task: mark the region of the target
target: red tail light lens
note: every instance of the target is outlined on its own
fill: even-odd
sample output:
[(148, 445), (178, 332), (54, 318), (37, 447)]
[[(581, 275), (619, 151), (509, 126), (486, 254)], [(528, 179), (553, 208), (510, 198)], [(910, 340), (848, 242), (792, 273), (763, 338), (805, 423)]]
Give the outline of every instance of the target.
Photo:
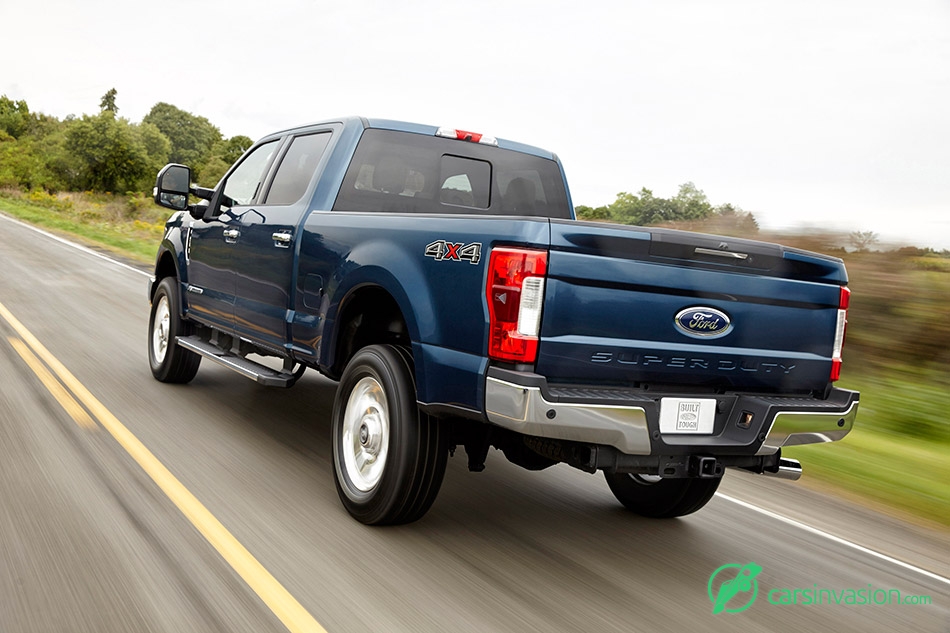
[(536, 361), (541, 311), (547, 267), (547, 252), (527, 249), (497, 248), (490, 253), (486, 291), (490, 319), (489, 342), (489, 358), (522, 363), (532, 363)]
[(850, 290), (846, 287), (841, 287), (839, 297), (839, 308), (837, 314), (837, 319), (832, 358), (831, 381), (837, 381), (840, 377), (842, 361), (842, 351), (845, 340), (847, 321), (847, 313), (850, 302)]

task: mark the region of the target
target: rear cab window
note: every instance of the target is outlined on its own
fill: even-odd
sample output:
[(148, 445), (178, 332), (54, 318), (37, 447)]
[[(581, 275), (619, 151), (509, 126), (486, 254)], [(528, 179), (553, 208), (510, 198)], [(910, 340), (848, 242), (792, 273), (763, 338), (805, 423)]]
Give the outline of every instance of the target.
[(571, 217), (560, 169), (555, 161), (517, 151), (413, 133), (368, 128), (363, 134), (346, 174), (333, 210), (372, 212), (508, 215), (535, 216), (567, 219)]

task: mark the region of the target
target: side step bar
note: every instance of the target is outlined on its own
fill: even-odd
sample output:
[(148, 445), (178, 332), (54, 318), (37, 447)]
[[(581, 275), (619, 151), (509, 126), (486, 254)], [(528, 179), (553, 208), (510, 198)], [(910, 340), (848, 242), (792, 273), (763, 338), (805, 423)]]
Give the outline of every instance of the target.
[(176, 340), (178, 345), (199, 355), (232, 370), (265, 386), (291, 388), (301, 373), (290, 373), (277, 371), (261, 364), (227, 352), (196, 336), (183, 337), (179, 336)]

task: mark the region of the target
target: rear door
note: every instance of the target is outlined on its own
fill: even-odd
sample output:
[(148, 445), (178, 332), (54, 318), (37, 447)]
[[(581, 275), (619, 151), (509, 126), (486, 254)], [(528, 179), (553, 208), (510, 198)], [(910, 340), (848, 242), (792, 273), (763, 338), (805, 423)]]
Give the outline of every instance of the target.
[(266, 183), (260, 201), (242, 210), (236, 221), (242, 238), (233, 251), (231, 267), (235, 274), (234, 328), (239, 335), (279, 352), (283, 352), (285, 344), (290, 340), (291, 302), (299, 228), (304, 214), (308, 212), (315, 178), (332, 136), (332, 128), (318, 128), (297, 134), (286, 140), (279, 156), (272, 176)]

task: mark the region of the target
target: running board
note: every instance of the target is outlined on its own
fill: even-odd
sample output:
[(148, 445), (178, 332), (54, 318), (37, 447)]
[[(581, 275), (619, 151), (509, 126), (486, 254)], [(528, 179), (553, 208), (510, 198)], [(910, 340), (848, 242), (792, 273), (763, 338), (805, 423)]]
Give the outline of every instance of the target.
[(236, 355), (227, 352), (196, 336), (183, 337), (179, 336), (176, 340), (178, 345), (201, 356), (232, 370), (265, 386), (278, 387), (290, 387), (295, 383), (298, 376), (288, 373), (277, 371), (266, 366)]

